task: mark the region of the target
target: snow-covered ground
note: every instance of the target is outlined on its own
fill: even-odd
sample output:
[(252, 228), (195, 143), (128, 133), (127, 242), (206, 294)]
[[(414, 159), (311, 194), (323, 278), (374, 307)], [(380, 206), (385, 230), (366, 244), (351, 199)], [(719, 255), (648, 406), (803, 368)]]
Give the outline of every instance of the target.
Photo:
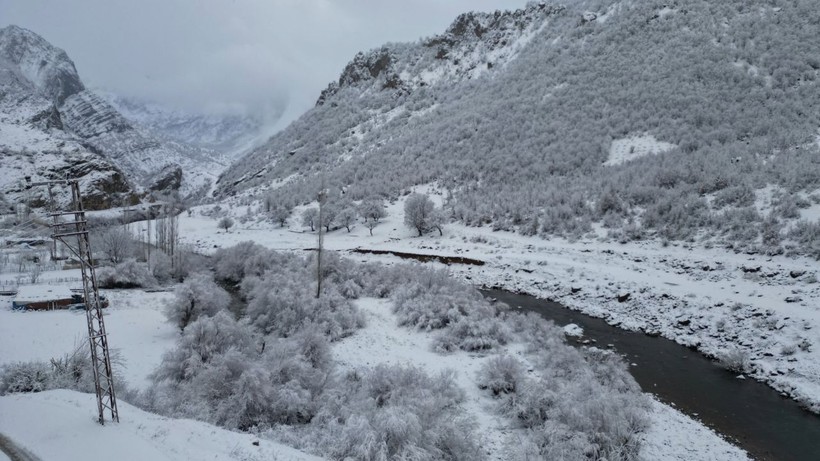
[[(115, 447), (128, 447), (127, 459), (199, 459), (208, 449), (214, 452), (208, 459), (312, 459), (285, 447), (265, 441), (258, 447), (252, 445), (254, 437), (227, 431), (199, 422), (169, 419), (145, 413), (120, 401), (121, 424), (101, 428), (95, 424), (93, 396), (66, 391), (52, 391), (33, 395), (13, 395), (0, 398), (0, 431), (43, 459), (80, 459), (103, 459)], [(487, 357), (461, 352), (441, 356), (430, 350), (431, 334), (398, 327), (388, 304), (382, 300), (363, 300), (358, 302), (368, 319), (366, 328), (334, 345), (334, 354), (341, 367), (373, 366), (379, 363), (405, 363), (419, 365), (432, 372), (449, 368), (457, 372), (459, 385), (467, 392), (466, 410), (476, 417), (486, 448), (502, 460), (505, 444), (514, 439), (515, 429), (492, 412), (493, 400), (476, 387), (476, 372)], [(126, 366), (122, 375), (129, 385), (143, 389), (148, 385), (147, 376), (159, 363), (163, 352), (173, 346), (178, 333), (162, 314), (162, 307), (173, 293), (151, 293), (140, 290), (105, 290), (112, 303), (105, 316), (110, 343)], [(85, 347), (85, 319), (81, 311), (11, 312), (9, 298), (0, 298), (0, 364), (28, 360), (45, 360), (62, 355), (76, 347)], [(703, 459), (738, 460), (747, 458), (744, 453), (723, 440), (706, 427), (665, 405), (655, 402), (653, 406), (652, 427), (645, 437), (644, 460), (689, 460), (694, 452)], [(115, 440), (90, 454), (76, 451), (77, 446), (90, 446), (100, 431), (106, 431), (105, 440)], [(521, 345), (509, 345), (508, 353), (521, 352)], [(68, 457), (54, 455), (63, 452), (70, 453)]]
[[(142, 390), (148, 385), (147, 376), (159, 363), (163, 352), (173, 346), (179, 332), (167, 321), (161, 310), (173, 294), (167, 292), (149, 293), (139, 290), (104, 290), (103, 294), (109, 298), (111, 306), (105, 310), (105, 319), (113, 361), (128, 385)], [(78, 347), (88, 348), (85, 312), (73, 310), (37, 311), (11, 311), (9, 297), (0, 297), (0, 365), (12, 362), (40, 360), (45, 361), (71, 353)]]
[(94, 395), (64, 390), (56, 390), (33, 394), (16, 394), (0, 397), (0, 432), (8, 437), (17, 445), (44, 461), (84, 461), (109, 459), (143, 461), (234, 460), (238, 461), (261, 460), (317, 460), (321, 459), (286, 446), (247, 434), (229, 431), (206, 423), (190, 420), (166, 418), (142, 411), (122, 401), (117, 402), (121, 421), (100, 426), (96, 421), (96, 404)]
[(613, 140), (611, 144), (608, 159), (603, 165), (610, 166), (618, 165), (648, 155), (655, 155), (672, 149), (677, 147), (673, 144), (657, 140), (651, 135), (636, 135), (628, 138)]
[[(820, 287), (817, 261), (807, 258), (739, 254), (719, 248), (673, 244), (666, 246), (656, 242), (611, 243), (588, 239), (572, 243), (562, 239), (550, 240), (449, 223), (440, 237), (436, 231), (421, 238), (403, 224), (403, 201), (388, 205), (388, 216), (372, 233), (359, 223), (349, 233), (343, 228), (326, 234), (325, 247), (349, 253), (356, 260), (397, 261), (393, 256), (363, 255), (352, 252), (357, 248), (467, 257), (485, 261), (484, 266), (450, 265), (451, 273), (477, 285), (495, 286), (553, 300), (627, 329), (656, 333), (715, 357), (737, 346), (748, 354), (752, 367), (747, 374), (820, 411)], [(248, 239), (274, 249), (298, 251), (315, 247), (317, 236), (300, 226), (302, 208), (297, 209), (285, 229), (264, 221), (238, 221), (229, 233), (217, 229), (217, 220), (198, 213), (206, 208), (196, 208), (191, 217), (181, 216), (179, 227), (182, 239), (204, 254)], [(233, 207), (239, 219), (247, 207)], [(619, 295), (628, 295), (628, 299), (618, 302)]]

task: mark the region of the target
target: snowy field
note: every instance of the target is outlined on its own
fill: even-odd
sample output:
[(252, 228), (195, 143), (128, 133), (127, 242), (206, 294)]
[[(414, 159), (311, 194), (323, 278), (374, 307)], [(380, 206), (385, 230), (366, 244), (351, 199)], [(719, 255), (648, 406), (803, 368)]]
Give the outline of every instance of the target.
[[(606, 243), (591, 239), (574, 242), (527, 237), (513, 233), (453, 224), (445, 225), (443, 237), (434, 232), (419, 238), (403, 224), (403, 203), (399, 201), (388, 206), (388, 217), (369, 235), (368, 229), (358, 223), (349, 233), (343, 228), (326, 234), (325, 247), (346, 253), (357, 260), (398, 262), (398, 257), (357, 254), (355, 248), (475, 258), (484, 262), (484, 266), (452, 265), (449, 269), (455, 275), (477, 285), (493, 286), (555, 300), (566, 306), (603, 319), (622, 328), (658, 334), (716, 357), (738, 347), (751, 363), (746, 373), (820, 412), (820, 287), (817, 261), (807, 258), (739, 254), (721, 249), (673, 244), (665, 247), (656, 242)], [(237, 224), (228, 232), (217, 229), (217, 220), (200, 214), (204, 207), (194, 209), (193, 216), (180, 217), (180, 234), (185, 242), (204, 254), (248, 240), (279, 250), (301, 251), (316, 246), (317, 235), (302, 228), (299, 207), (285, 228), (263, 221), (239, 222), (247, 208), (233, 207)]]
[[(115, 367), (130, 386), (143, 390), (148, 385), (147, 376), (158, 364), (164, 351), (173, 346), (179, 332), (166, 321), (161, 309), (174, 293), (147, 293), (140, 290), (102, 290), (109, 299), (112, 306), (104, 310), (106, 326)], [(65, 356), (79, 347), (88, 349), (86, 318), (84, 311), (68, 310), (42, 311), (11, 311), (10, 298), (0, 296), (0, 364), (22, 361), (48, 361), (52, 358)]]
[(44, 461), (83, 461), (108, 459), (122, 461), (177, 461), (200, 460), (248, 461), (253, 460), (308, 461), (321, 459), (303, 453), (289, 447), (247, 434), (229, 431), (199, 421), (166, 418), (142, 411), (122, 401), (118, 402), (121, 423), (101, 426), (96, 422), (96, 404), (94, 395), (64, 390), (56, 390), (33, 394), (17, 394), (0, 397), (0, 432), (13, 440), (16, 444)]

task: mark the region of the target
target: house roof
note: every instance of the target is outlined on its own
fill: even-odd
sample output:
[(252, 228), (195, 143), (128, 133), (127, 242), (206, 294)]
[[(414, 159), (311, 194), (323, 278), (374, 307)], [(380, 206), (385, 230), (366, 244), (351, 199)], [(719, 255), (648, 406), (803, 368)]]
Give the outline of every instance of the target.
[(66, 286), (40, 285), (25, 285), (18, 288), (17, 294), (14, 300), (15, 304), (23, 304), (37, 302), (45, 302), (59, 300), (72, 299), (73, 292)]

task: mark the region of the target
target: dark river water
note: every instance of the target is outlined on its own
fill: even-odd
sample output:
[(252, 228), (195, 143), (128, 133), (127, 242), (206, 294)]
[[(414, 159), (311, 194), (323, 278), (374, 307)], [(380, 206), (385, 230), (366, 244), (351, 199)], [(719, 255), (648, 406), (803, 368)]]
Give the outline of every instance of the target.
[(573, 323), (583, 327), (584, 339), (595, 340), (598, 347), (605, 348), (610, 344), (631, 363), (630, 372), (645, 392), (653, 393), (663, 402), (673, 404), (676, 408), (708, 425), (750, 453), (755, 459), (763, 461), (820, 461), (820, 417), (805, 410), (792, 400), (785, 398), (766, 385), (750, 379), (740, 379), (697, 352), (666, 339), (620, 329), (609, 325), (604, 321), (566, 308), (556, 303), (498, 290), (486, 290), (485, 294), (507, 304), (514, 310), (533, 311), (561, 325)]

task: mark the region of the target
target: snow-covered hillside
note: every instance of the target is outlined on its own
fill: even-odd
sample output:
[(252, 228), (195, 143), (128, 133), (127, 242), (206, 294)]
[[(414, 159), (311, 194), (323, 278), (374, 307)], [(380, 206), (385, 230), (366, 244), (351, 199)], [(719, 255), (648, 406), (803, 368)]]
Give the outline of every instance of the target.
[[(412, 43), (393, 43), (356, 55), (320, 97), (317, 106), (229, 168), (218, 180), (217, 196), (244, 194), (257, 199), (268, 196), (288, 207), (311, 202), (322, 185), (357, 200), (372, 196), (397, 197), (414, 186), (437, 180), (452, 193), (450, 217), (467, 225), (485, 225), (526, 234), (580, 238), (603, 225), (611, 240), (700, 240), (757, 253), (818, 253), (817, 221), (796, 227), (800, 210), (820, 201), (820, 163), (817, 143), (820, 65), (810, 44), (820, 32), (820, 14), (809, 0), (776, 6), (765, 0), (712, 2), (703, 0), (629, 2), (582, 0), (559, 7), (534, 2), (519, 11), (462, 14), (444, 33)], [(769, 214), (754, 209), (747, 198), (772, 183), (782, 190)], [(757, 71), (737, 67), (738, 54)]]

